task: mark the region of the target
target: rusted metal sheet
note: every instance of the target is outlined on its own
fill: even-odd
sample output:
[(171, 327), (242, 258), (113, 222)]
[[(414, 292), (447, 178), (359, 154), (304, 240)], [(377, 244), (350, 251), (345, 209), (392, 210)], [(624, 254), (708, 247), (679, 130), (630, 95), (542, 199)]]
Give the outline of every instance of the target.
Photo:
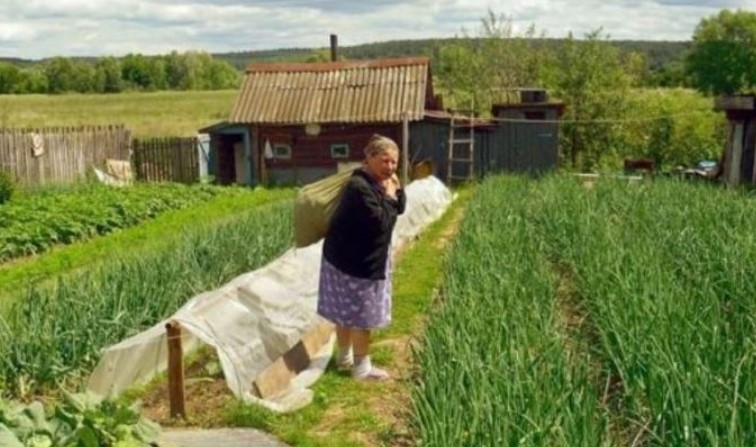
[(407, 113), (411, 121), (422, 120), (426, 107), (426, 93), (433, 90), (429, 86), (430, 80), (429, 59), (424, 57), (363, 61), (312, 63), (295, 63), (253, 64), (248, 67), (245, 80), (235, 102), (230, 118), (230, 123), (279, 124), (401, 122), (403, 113)]

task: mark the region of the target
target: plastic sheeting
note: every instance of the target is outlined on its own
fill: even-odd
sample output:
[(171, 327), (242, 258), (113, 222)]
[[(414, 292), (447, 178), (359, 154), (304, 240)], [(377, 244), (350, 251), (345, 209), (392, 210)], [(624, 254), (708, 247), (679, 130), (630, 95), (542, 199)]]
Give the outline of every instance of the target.
[[(253, 396), (252, 384), (257, 375), (294, 346), (306, 332), (324, 321), (316, 314), (317, 292), (322, 246), (322, 240), (308, 247), (290, 249), (277, 259), (262, 268), (239, 276), (220, 288), (194, 296), (172, 316), (149, 329), (104, 350), (101, 360), (89, 378), (88, 389), (107, 396), (118, 395), (130, 387), (145, 383), (167, 369), (167, 346), (165, 325), (170, 321), (178, 321), (183, 329), (183, 347), (185, 355), (205, 343), (216, 350), (228, 387), (240, 399), (257, 402), (275, 411), (290, 411), (311, 402), (312, 394), (307, 388), (321, 376), (330, 358), (333, 340), (324, 347), (309, 367), (295, 378), (286, 393), (264, 401)], [(405, 213), (398, 219), (393, 236), (393, 247), (395, 251), (419, 235), (426, 226), (442, 215), (451, 202), (451, 193), (436, 177), (414, 181), (406, 187), (407, 205)]]

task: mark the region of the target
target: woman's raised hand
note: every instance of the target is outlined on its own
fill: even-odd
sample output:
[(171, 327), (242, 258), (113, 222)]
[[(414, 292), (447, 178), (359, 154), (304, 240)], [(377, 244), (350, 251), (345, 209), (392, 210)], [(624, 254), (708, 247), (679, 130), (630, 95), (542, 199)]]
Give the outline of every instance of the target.
[(386, 179), (383, 183), (384, 190), (387, 196), (394, 198), (396, 198), (396, 191), (401, 188), (401, 184), (397, 175), (393, 174), (390, 178)]

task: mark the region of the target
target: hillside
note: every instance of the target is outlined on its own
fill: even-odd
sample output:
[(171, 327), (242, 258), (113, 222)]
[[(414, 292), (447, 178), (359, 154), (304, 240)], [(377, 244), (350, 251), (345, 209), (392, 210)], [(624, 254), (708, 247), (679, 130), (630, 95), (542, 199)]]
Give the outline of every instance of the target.
[[(425, 55), (433, 57), (442, 45), (461, 40), (454, 38), (440, 39), (403, 40), (380, 42), (351, 46), (344, 46), (339, 49), (339, 54), (348, 59), (365, 59)], [(647, 54), (650, 70), (656, 70), (675, 60), (679, 60), (691, 43), (689, 42), (649, 41), (611, 41), (624, 52), (638, 52)], [(226, 53), (217, 53), (212, 56), (226, 60), (236, 67), (242, 70), (248, 63), (263, 62), (294, 61), (304, 61), (311, 57), (319, 51), (327, 51), (328, 47), (314, 48), (295, 48)], [(543, 46), (557, 48), (564, 39), (539, 39), (538, 44)], [(464, 39), (472, 45), (476, 44), (480, 39)]]

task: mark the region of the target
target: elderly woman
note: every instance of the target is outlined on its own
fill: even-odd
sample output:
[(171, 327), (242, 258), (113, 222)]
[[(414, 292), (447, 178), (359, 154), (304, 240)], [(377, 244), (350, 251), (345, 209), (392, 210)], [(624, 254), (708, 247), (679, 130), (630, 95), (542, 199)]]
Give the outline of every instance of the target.
[(336, 325), (338, 350), (337, 365), (343, 369), (351, 368), (352, 377), (356, 379), (388, 379), (388, 373), (372, 365), (369, 354), (370, 330), (388, 325), (391, 320), (391, 260), (390, 245), (393, 229), (398, 216), (404, 212), (406, 199), (396, 174), (399, 152), (395, 141), (375, 134), (364, 149), (365, 157), (362, 168), (355, 170), (344, 191), (340, 202), (332, 218), (324, 243), (319, 292), (318, 313)]

